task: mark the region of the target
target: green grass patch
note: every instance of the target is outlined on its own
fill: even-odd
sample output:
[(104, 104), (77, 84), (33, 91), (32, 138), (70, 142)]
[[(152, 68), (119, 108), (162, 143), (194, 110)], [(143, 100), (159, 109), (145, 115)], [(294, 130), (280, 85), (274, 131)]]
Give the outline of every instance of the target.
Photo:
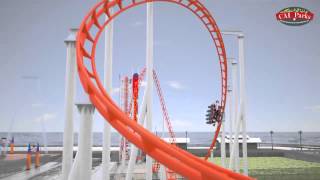
[[(249, 175), (260, 180), (319, 180), (320, 174), (320, 163), (309, 162), (305, 161), (291, 159), (283, 157), (249, 157), (248, 159), (249, 171)], [(218, 157), (214, 159), (214, 163), (221, 166), (221, 159), (222, 158)], [(229, 163), (229, 157), (226, 160), (227, 167)], [(241, 166), (243, 163), (240, 157)], [(212, 163), (212, 158), (208, 160)]]
[[(320, 163), (309, 162), (305, 161), (291, 159), (283, 157), (249, 157), (248, 159), (249, 169), (278, 169), (297, 168), (320, 168)], [(221, 157), (214, 158), (214, 163), (220, 165), (221, 167), (221, 159)], [(227, 158), (226, 161), (227, 165), (229, 162), (229, 158)], [(243, 163), (241, 158), (240, 157), (240, 161), (241, 165)], [(208, 161), (212, 162), (212, 158)]]

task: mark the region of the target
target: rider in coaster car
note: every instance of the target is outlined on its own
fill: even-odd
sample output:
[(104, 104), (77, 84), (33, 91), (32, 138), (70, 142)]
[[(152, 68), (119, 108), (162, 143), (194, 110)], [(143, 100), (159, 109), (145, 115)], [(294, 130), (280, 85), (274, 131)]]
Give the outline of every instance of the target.
[[(221, 114), (221, 110), (222, 108), (223, 107), (219, 106), (219, 101), (217, 100), (215, 105), (213, 106), (215, 107), (214, 110), (214, 119), (213, 117), (214, 121), (213, 126), (214, 124), (214, 127), (216, 122), (220, 122), (221, 120), (221, 116), (220, 118)], [(216, 108), (217, 107), (219, 108)]]

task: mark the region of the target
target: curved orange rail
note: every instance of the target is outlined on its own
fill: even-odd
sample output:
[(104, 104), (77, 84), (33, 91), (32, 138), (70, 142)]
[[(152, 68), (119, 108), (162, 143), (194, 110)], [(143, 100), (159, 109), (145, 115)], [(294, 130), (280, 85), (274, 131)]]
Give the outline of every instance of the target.
[[(88, 94), (91, 101), (106, 120), (120, 133), (127, 139), (145, 152), (150, 156), (174, 171), (190, 179), (198, 180), (203, 179), (251, 179), (251, 178), (228, 170), (199, 158), (179, 148), (165, 142), (129, 118), (113, 101), (104, 89), (96, 70), (95, 59), (95, 53), (97, 42), (106, 25), (121, 13), (133, 7), (149, 2), (168, 2), (176, 4), (186, 8), (192, 12), (204, 23), (210, 34), (215, 44), (218, 55), (221, 68), (222, 84), (222, 92), (221, 105), (224, 109), (226, 100), (227, 82), (227, 66), (225, 49), (220, 32), (214, 20), (208, 10), (197, 0), (134, 0), (130, 1), (114, 0), (105, 0), (95, 5), (86, 16), (81, 25), (78, 32), (76, 45), (77, 51), (77, 57), (78, 71), (81, 82), (86, 93)], [(110, 18), (105, 22), (105, 14)], [(94, 32), (94, 25), (99, 32)], [(113, 8), (113, 13), (111, 13), (110, 8)]]

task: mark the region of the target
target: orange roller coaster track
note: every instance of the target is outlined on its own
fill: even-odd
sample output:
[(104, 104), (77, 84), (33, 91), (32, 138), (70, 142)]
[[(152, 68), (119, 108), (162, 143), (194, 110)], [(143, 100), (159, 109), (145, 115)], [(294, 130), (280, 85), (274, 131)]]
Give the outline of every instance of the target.
[[(166, 2), (178, 5), (189, 10), (201, 20), (209, 32), (212, 39), (215, 45), (218, 56), (221, 69), (222, 87), (221, 105), (223, 111), (226, 103), (227, 83), (227, 67), (226, 54), (221, 34), (215, 21), (208, 10), (197, 0), (107, 0), (103, 0), (95, 5), (86, 16), (82, 22), (77, 35), (77, 40), (76, 44), (78, 71), (81, 82), (85, 91), (89, 96), (90, 100), (105, 119), (120, 133), (127, 139), (150, 156), (172, 170), (187, 178), (196, 180), (203, 179), (251, 179), (251, 178), (231, 171), (210, 163), (205, 160), (195, 156), (173, 145), (170, 145), (129, 118), (126, 113), (121, 110), (106, 92), (101, 82), (96, 69), (95, 58), (95, 53), (98, 40), (105, 27), (116, 17), (120, 14), (131, 8), (150, 2)], [(218, 125), (214, 139), (210, 149), (215, 145), (216, 137), (219, 132), (221, 124)], [(105, 21), (105, 16), (109, 19)], [(99, 29), (96, 33), (94, 29)], [(113, 11), (109, 11), (112, 7)]]

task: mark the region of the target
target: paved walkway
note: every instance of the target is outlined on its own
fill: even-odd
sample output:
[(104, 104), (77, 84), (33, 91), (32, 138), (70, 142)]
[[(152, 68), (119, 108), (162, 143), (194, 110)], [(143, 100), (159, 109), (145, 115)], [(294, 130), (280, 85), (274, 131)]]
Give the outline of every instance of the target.
[[(92, 178), (93, 180), (96, 179), (103, 179), (102, 176), (102, 165), (97, 166), (93, 171), (92, 174)], [(109, 169), (109, 172), (114, 171), (112, 170), (116, 169), (117, 163), (115, 162), (111, 162)]]
[(30, 179), (38, 175), (56, 167), (59, 166), (59, 163), (55, 162), (49, 162), (45, 164), (36, 169), (37, 168), (32, 168), (31, 170), (27, 171), (23, 171), (21, 172), (8, 177), (4, 178), (4, 180), (23, 180)]

